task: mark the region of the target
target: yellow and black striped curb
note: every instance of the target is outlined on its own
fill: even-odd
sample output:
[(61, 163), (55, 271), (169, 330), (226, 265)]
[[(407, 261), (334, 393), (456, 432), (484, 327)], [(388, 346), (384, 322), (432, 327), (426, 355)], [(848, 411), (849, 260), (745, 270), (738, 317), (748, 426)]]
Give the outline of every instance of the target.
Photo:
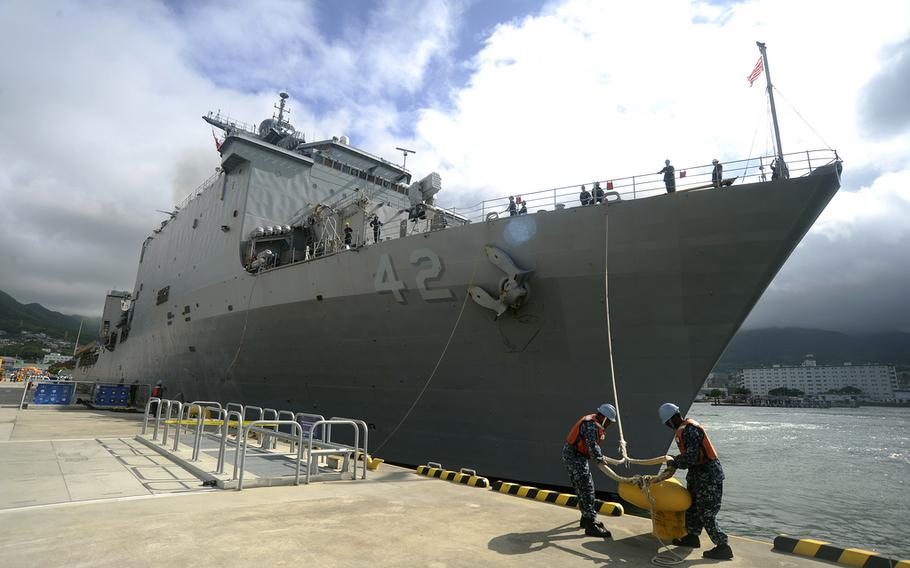
[[(491, 489), (498, 492), (563, 506), (571, 508), (576, 508), (578, 504), (578, 499), (575, 495), (540, 489), (530, 486), (523, 486), (519, 484), (496, 481)], [(625, 513), (622, 505), (618, 503), (595, 500), (595, 510), (600, 513), (613, 516), (621, 516)]]
[(426, 476), (480, 488), (487, 488), (491, 485), (487, 478), (460, 472), (452, 471), (425, 465), (421, 465), (416, 468), (416, 473)]
[(810, 539), (797, 539), (784, 535), (780, 535), (773, 540), (773, 549), (775, 550), (860, 568), (910, 568), (910, 560), (899, 561), (883, 557), (874, 552), (852, 548), (845, 549), (820, 540)]

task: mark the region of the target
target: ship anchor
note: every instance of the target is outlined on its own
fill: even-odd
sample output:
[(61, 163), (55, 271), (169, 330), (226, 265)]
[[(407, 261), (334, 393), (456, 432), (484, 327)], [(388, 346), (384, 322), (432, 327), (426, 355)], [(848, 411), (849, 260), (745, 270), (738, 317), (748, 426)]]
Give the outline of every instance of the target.
[(491, 245), (485, 245), (484, 251), (491, 263), (503, 271), (506, 276), (500, 282), (498, 299), (479, 286), (470, 286), (468, 292), (472, 299), (479, 305), (495, 312), (497, 318), (511, 308), (515, 310), (519, 309), (529, 294), (529, 287), (526, 281), (533, 270), (520, 269), (509, 256), (503, 250)]

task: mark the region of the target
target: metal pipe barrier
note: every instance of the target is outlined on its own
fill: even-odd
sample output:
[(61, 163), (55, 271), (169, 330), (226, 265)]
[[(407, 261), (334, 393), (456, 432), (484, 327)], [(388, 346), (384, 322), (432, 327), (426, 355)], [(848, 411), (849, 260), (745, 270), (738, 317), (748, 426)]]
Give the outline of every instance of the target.
[(240, 411), (241, 416), (245, 416), (245, 409), (244, 405), (238, 403), (228, 402), (225, 406), (226, 411), (227, 410), (231, 410), (233, 408), (238, 409), (239, 413)]
[(248, 405), (243, 408), (245, 409), (244, 413), (244, 421), (247, 421), (246, 415), (246, 411), (253, 410), (259, 411), (258, 418), (255, 420), (263, 420), (264, 416), (263, 412), (263, 408), (256, 406)]
[[(267, 434), (264, 434), (260, 443), (260, 448), (274, 449), (276, 440)], [(263, 419), (267, 419), (269, 414), (274, 420), (278, 421), (278, 411), (274, 409), (268, 408), (263, 408)], [(278, 431), (278, 425), (275, 426), (275, 431)]]
[[(295, 413), (292, 411), (283, 410), (279, 410), (277, 414), (277, 420), (284, 420), (282, 419), (288, 420), (295, 421)], [(295, 450), (294, 449), (293, 441), (289, 447), (292, 454)], [(280, 430), (281, 426), (276, 427)], [(283, 416), (287, 416), (287, 418), (282, 418)], [(277, 445), (273, 447), (277, 449)]]
[[(314, 459), (322, 455), (343, 455), (345, 458), (345, 462), (342, 468), (343, 473), (352, 454), (356, 460), (356, 453), (359, 449), (359, 429), (356, 423), (350, 420), (321, 420), (316, 422), (311, 430), (308, 438), (307, 459), (307, 463), (305, 483), (309, 485)], [(352, 447), (331, 442), (331, 440), (323, 440), (314, 451), (314, 441), (313, 434), (318, 426), (323, 425), (323, 431), (330, 425), (346, 425), (351, 425), (354, 431), (354, 446)], [(356, 462), (352, 474), (352, 480), (356, 479)]]
[[(167, 428), (166, 417), (169, 412), (170, 407), (173, 401), (169, 399), (164, 399), (162, 398), (159, 403), (156, 415), (155, 435), (153, 440), (157, 441), (157, 435), (159, 428), (163, 420), (164, 427), (160, 428), (163, 437), (165, 428)], [(166, 410), (162, 416), (162, 409)]]
[[(298, 422), (303, 429), (305, 436), (310, 436), (314, 424), (325, 419), (322, 415), (299, 412), (295, 414), (294, 420)], [(320, 440), (325, 441), (325, 427), (321, 431), (321, 435)], [(295, 448), (291, 447), (291, 452), (293, 452)]]
[(157, 397), (151, 397), (147, 402), (145, 407), (143, 423), (142, 431), (142, 435), (146, 435), (147, 433), (148, 424), (151, 406), (153, 402), (157, 402), (159, 407), (161, 399)]
[[(195, 405), (191, 403), (181, 404), (181, 405), (178, 411), (178, 416), (176, 424), (176, 429), (173, 446), (172, 450), (176, 452), (179, 446), (179, 441), (181, 436), (181, 432), (189, 429), (185, 423), (189, 423), (189, 412), (191, 407)], [(184, 422), (184, 410), (186, 410), (186, 419)], [(195, 406), (201, 410), (198, 404)]]
[[(355, 423), (363, 429), (363, 466), (361, 479), (366, 479), (367, 471), (367, 467), (369, 459), (367, 452), (368, 442), (368, 426), (366, 422), (362, 420), (344, 417), (333, 416), (330, 420), (348, 420)], [(354, 467), (356, 476), (356, 457)]]
[(154, 430), (152, 440), (157, 441), (161, 418), (162, 409), (167, 401), (166, 399), (159, 399), (156, 411)]
[[(169, 399), (162, 399), (161, 403), (162, 403), (165, 409), (163, 421), (164, 421), (164, 425), (162, 429), (162, 434), (161, 445), (164, 445), (166, 441), (169, 428), (169, 419), (171, 408), (176, 401)], [(162, 420), (160, 414), (160, 408), (159, 410), (159, 414), (156, 418), (159, 424)]]
[[(220, 474), (224, 473), (224, 464), (227, 451), (227, 440), (231, 430), (231, 416), (235, 417), (239, 428), (243, 428), (243, 418), (238, 410), (229, 410), (225, 409), (221, 411), (224, 418), (222, 425), (221, 436), (221, 442), (218, 447), (218, 466), (214, 473)], [(234, 470), (230, 479), (237, 479), (237, 457), (235, 454), (234, 459)], [(238, 429), (235, 441), (235, 447), (240, 448), (240, 432)]]
[[(172, 406), (168, 406), (165, 422), (164, 432), (163, 432), (161, 445), (166, 447), (167, 441), (167, 437), (170, 421), (171, 423), (171, 407), (176, 405), (177, 413), (177, 419), (175, 439), (179, 439), (180, 427), (179, 420), (182, 413), (183, 403), (175, 400), (171, 400)], [(173, 449), (176, 450), (176, 445)]]
[[(288, 425), (297, 431), (296, 440), (298, 444), (298, 450), (296, 460), (295, 485), (299, 485), (300, 477), (300, 466), (302, 458), (302, 439), (303, 435), (302, 427), (296, 421), (282, 421), (278, 422), (267, 420), (258, 420), (252, 422), (242, 429), (243, 433), (242, 450), (238, 449), (238, 453), (241, 457), (240, 460), (240, 471), (237, 489), (238, 491), (242, 490), (244, 473), (245, 457), (248, 445), (249, 434), (254, 431), (261, 434), (272, 433), (271, 435), (285, 439), (292, 440), (296, 438), (291, 434), (286, 434), (282, 432), (274, 432), (269, 428), (259, 426), (267, 424), (270, 425), (276, 424), (281, 425)], [(309, 472), (307, 472), (307, 479), (309, 479)]]
[[(239, 430), (242, 426), (243, 418), (239, 411), (231, 411), (223, 409), (224, 420), (222, 434), (219, 450), (218, 461), (216, 473), (223, 474), (225, 462), (227, 439), (229, 435), (230, 427), (230, 420), (232, 416), (236, 417), (236, 422), (238, 426), (238, 431), (234, 446), (239, 449)], [(235, 457), (234, 470), (232, 476), (232, 480), (236, 479), (238, 460), (235, 452)]]
[[(218, 410), (218, 414), (220, 415), (223, 408), (222, 404), (217, 401), (203, 401), (197, 400), (192, 402), (192, 404), (197, 404), (201, 405), (206, 408), (214, 408)], [(220, 434), (220, 428), (219, 431)]]
[(191, 409), (195, 407), (197, 410), (197, 416), (196, 429), (193, 442), (191, 457), (191, 461), (198, 461), (198, 457), (204, 426), (205, 415), (202, 406), (197, 403), (187, 403), (181, 411), (181, 416), (185, 411), (186, 419), (180, 418), (178, 425), (177, 435), (175, 436), (174, 451), (178, 449), (181, 426), (184, 426), (187, 433), (189, 432), (190, 414)]

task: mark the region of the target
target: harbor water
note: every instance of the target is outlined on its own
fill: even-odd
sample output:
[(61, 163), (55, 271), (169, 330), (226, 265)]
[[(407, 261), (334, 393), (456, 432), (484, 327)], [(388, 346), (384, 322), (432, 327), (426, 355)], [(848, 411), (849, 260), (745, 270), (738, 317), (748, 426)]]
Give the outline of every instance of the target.
[(726, 473), (722, 511), (718, 516), (719, 523), (728, 533), (768, 540), (780, 534), (826, 540), (839, 546), (862, 548), (900, 559), (910, 558), (907, 512), (910, 508), (910, 409), (876, 407), (817, 409), (795, 409), (718, 406), (695, 404), (688, 415), (704, 425), (718, 450)]

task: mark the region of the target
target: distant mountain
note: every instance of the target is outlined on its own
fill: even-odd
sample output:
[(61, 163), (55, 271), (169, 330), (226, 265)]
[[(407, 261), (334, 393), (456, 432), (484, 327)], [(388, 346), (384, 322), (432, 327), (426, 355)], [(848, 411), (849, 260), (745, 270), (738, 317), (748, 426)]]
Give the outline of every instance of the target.
[[(37, 303), (22, 304), (15, 300), (12, 296), (0, 291), (0, 329), (12, 334), (17, 334), (21, 331), (42, 332), (51, 337), (75, 340), (82, 318), (80, 316), (66, 315), (50, 310)], [(85, 318), (80, 343), (84, 343), (97, 339), (100, 322), (100, 318)]]
[(765, 329), (742, 330), (737, 333), (722, 356), (715, 369), (721, 371), (776, 364), (800, 364), (807, 354), (813, 354), (819, 364), (874, 363), (901, 365), (910, 365), (910, 333), (896, 332), (884, 332), (855, 335), (817, 329), (789, 328), (769, 328)]

